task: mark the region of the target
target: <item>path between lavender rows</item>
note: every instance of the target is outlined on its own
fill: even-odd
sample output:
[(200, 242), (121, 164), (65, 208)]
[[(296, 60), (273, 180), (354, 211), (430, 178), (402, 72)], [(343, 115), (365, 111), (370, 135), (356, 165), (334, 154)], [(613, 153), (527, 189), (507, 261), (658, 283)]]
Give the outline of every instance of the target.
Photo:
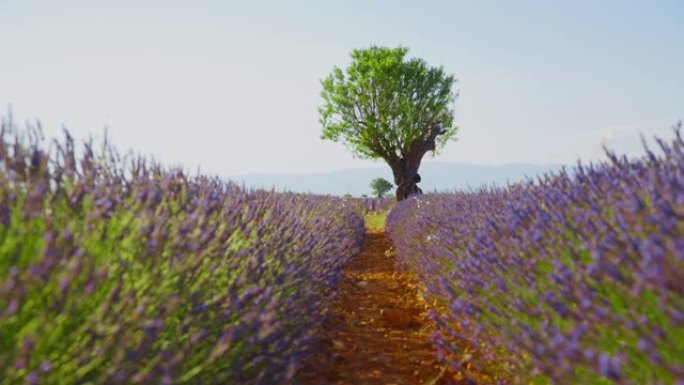
[(450, 383), (449, 379), (453, 379), (453, 373), (437, 362), (435, 349), (432, 340), (434, 326), (427, 313), (427, 307), (419, 297), (417, 283), (414, 277), (398, 269), (395, 255), (391, 251), (391, 243), (384, 232), (369, 231), (363, 252), (353, 259), (344, 269), (338, 298), (331, 308), (331, 316), (324, 326), (324, 339), (318, 352), (305, 362), (298, 376), (302, 384), (338, 384), (369, 385), (376, 384), (389, 385), (393, 384), (440, 385)]

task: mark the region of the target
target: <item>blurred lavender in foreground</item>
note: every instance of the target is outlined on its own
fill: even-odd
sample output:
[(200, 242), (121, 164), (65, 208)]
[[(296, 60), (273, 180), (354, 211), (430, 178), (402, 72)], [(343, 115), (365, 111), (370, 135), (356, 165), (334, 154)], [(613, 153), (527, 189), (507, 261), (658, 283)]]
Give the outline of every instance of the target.
[(0, 133), (0, 378), (3, 384), (70, 383), (248, 383), (269, 384), (289, 381), (302, 357), (309, 352), (334, 293), (341, 266), (361, 248), (364, 236), (364, 220), (356, 207), (335, 198), (245, 190), (204, 176), (191, 176), (139, 158), (122, 159), (107, 143), (98, 150), (89, 142), (79, 152), (70, 136), (45, 148), (36, 129), (17, 131), (5, 120)]

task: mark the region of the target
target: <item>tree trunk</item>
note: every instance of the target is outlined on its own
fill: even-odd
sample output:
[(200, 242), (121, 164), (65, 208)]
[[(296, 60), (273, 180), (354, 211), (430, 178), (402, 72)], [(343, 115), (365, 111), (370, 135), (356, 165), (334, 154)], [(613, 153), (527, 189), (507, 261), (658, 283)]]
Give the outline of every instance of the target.
[(421, 180), (418, 171), (423, 154), (412, 154), (414, 155), (399, 160), (396, 164), (390, 165), (392, 169), (394, 177), (394, 181), (397, 186), (396, 193), (397, 202), (407, 198), (412, 195), (421, 194), (422, 190), (417, 185)]
[[(422, 190), (417, 186), (417, 182), (405, 182), (407, 183), (402, 183), (397, 187), (396, 192), (396, 197), (397, 201), (405, 199), (412, 195), (422, 194)], [(416, 175), (418, 178), (419, 176), (417, 173)]]
[(392, 170), (395, 184), (397, 185), (396, 196), (398, 202), (412, 195), (422, 194), (422, 190), (417, 185), (421, 180), (418, 170), (422, 159), (425, 153), (436, 150), (436, 137), (447, 132), (437, 125), (433, 125), (430, 129), (427, 138), (415, 140), (407, 147), (407, 151), (402, 153), (402, 158), (393, 157), (392, 159), (386, 158)]

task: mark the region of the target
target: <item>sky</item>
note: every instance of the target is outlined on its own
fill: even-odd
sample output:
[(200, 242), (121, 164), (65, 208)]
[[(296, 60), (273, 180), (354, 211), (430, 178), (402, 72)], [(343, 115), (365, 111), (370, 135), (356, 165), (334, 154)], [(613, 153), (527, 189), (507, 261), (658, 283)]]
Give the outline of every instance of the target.
[(456, 109), (457, 141), (449, 143), (438, 156), (439, 161), (495, 165), (511, 163), (568, 164), (602, 158), (602, 144), (629, 155), (641, 154), (639, 135), (671, 137), (670, 129), (684, 114), (684, 1), (581, 0), (577, 1), (391, 1), (369, 0), (283, 1), (59, 0), (0, 0), (0, 111), (11, 109), (16, 122), (40, 120), (48, 137), (58, 136), (64, 124), (76, 138), (101, 138), (105, 130), (120, 150), (133, 150), (167, 163), (223, 176), (258, 172), (279, 173), (313, 173), (345, 168), (376, 166), (380, 163), (357, 159), (341, 144), (321, 141), (317, 108), (321, 103), (320, 82), (335, 66), (346, 67), (351, 50), (372, 45), (409, 47), (409, 55), (422, 58), (430, 65), (439, 66), (458, 77)]

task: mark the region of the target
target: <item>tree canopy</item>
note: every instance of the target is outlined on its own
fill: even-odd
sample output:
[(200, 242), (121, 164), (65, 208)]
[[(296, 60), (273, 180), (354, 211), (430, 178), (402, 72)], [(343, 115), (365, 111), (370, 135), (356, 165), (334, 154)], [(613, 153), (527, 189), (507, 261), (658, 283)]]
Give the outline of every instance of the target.
[(372, 180), (370, 184), (373, 193), (377, 198), (381, 198), (392, 189), (393, 186), (392, 183), (383, 178), (378, 177)]
[(453, 105), (456, 95), (452, 88), (456, 80), (453, 75), (446, 74), (442, 67), (430, 67), (420, 58), (407, 58), (408, 49), (404, 47), (391, 48), (373, 46), (366, 49), (355, 49), (351, 55), (351, 64), (344, 70), (337, 67), (322, 81), (322, 97), (324, 101), (319, 108), (320, 120), (323, 127), (322, 138), (346, 144), (359, 158), (382, 159), (391, 166), (397, 187), (397, 198), (401, 199), (420, 190), (414, 185), (421, 180), (417, 173), (423, 155), (429, 151), (435, 151), (456, 135)]

